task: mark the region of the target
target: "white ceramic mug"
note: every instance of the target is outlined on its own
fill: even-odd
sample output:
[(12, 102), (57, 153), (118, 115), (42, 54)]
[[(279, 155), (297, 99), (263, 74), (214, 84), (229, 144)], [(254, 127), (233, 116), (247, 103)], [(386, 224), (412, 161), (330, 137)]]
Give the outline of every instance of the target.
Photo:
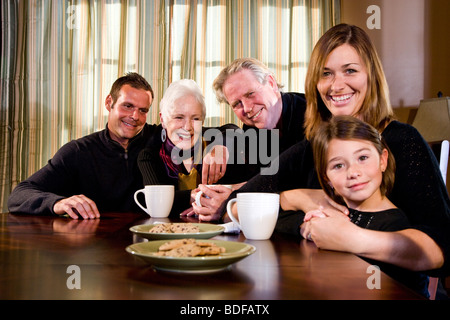
[[(204, 193), (200, 190), (196, 195), (195, 200), (195, 204), (200, 207), (202, 207), (201, 201), (200, 200), (203, 194)], [(224, 184), (223, 185), (219, 185), (230, 189), (232, 189), (232, 185), (228, 185)], [(214, 189), (214, 186), (220, 186), (218, 185), (205, 185), (206, 187)], [(210, 198), (209, 197), (205, 195), (206, 198)]]
[[(271, 193), (238, 193), (236, 198), (230, 200), (227, 205), (227, 211), (230, 218), (234, 223), (238, 224), (247, 239), (256, 240), (265, 240), (270, 238), (275, 228), (279, 211), (279, 194)], [(234, 202), (236, 202), (237, 208), (237, 213), (239, 221), (232, 215), (231, 207)]]
[[(173, 185), (148, 185), (143, 189), (137, 190), (134, 195), (134, 199), (137, 205), (149, 215), (154, 218), (164, 218), (168, 217), (172, 208), (174, 197), (175, 190)], [(145, 197), (145, 207), (140, 203), (137, 197), (139, 193), (143, 193)]]

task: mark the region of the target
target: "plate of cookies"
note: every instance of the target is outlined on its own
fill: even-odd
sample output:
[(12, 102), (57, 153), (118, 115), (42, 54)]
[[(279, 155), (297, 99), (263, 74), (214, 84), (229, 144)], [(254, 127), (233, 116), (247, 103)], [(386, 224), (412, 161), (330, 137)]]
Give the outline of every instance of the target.
[(155, 269), (165, 271), (191, 273), (205, 273), (221, 271), (227, 269), (234, 263), (239, 261), (252, 254), (256, 251), (255, 247), (249, 244), (241, 242), (214, 240), (208, 240), (189, 238), (184, 239), (166, 240), (159, 240), (135, 243), (126, 248), (127, 252), (142, 259), (146, 262), (152, 265)]
[(131, 227), (130, 231), (144, 238), (151, 240), (182, 239), (187, 237), (197, 239), (208, 239), (220, 234), (226, 229), (222, 226), (206, 223), (161, 223), (159, 224), (153, 224), (139, 225)]

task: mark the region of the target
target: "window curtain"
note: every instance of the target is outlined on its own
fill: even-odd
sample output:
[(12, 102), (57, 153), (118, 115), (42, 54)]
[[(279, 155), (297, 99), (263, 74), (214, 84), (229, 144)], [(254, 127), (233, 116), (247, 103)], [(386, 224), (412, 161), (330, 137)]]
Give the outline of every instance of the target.
[(224, 66), (239, 57), (254, 57), (268, 65), (275, 73), (278, 81), (284, 85), (284, 91), (304, 92), (304, 79), (312, 47), (324, 31), (339, 22), (340, 0), (90, 0), (1, 0), (1, 26), (2, 27), (0, 77), (0, 209), (7, 213), (6, 201), (12, 189), (20, 182), (43, 166), (64, 143), (105, 128), (107, 117), (104, 101), (114, 80), (127, 72), (135, 71), (143, 75), (153, 87), (155, 98), (148, 117), (148, 123), (159, 123), (158, 106), (164, 91), (171, 82), (183, 78), (195, 79), (203, 90), (207, 104), (206, 126), (216, 126), (227, 123), (240, 124), (229, 106), (218, 104), (212, 89), (212, 82)]

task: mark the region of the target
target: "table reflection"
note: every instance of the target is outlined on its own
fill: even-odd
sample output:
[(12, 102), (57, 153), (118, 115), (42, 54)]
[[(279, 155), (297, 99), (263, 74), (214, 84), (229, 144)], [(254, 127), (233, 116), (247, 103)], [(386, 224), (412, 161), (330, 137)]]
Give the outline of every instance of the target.
[[(205, 274), (190, 274), (157, 270), (140, 259), (129, 254), (125, 249), (130, 244), (147, 240), (133, 234), (129, 229), (134, 225), (187, 221), (183, 219), (155, 219), (145, 215), (126, 213), (108, 213), (96, 220), (75, 220), (58, 217), (42, 217), (0, 214), (0, 299), (129, 299), (164, 300), (232, 300), (329, 299), (420, 299), (417, 295), (386, 276), (382, 274), (382, 290), (368, 290), (366, 286), (368, 264), (354, 255), (342, 253), (319, 250), (311, 243), (275, 233), (270, 240), (248, 240), (241, 234), (222, 234), (212, 238), (217, 240), (246, 242), (256, 247), (256, 252), (223, 271)], [(81, 290), (69, 290), (66, 283), (69, 276), (67, 270), (70, 265), (77, 265), (81, 273)]]

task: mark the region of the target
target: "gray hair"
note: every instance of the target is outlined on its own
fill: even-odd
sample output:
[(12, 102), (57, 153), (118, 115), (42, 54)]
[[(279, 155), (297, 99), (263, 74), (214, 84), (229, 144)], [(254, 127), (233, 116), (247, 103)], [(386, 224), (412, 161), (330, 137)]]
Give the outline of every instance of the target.
[[(270, 75), (276, 80), (275, 74), (264, 64), (258, 60), (253, 58), (240, 58), (235, 60), (221, 71), (219, 75), (216, 78), (213, 83), (213, 88), (215, 92), (217, 100), (221, 103), (228, 103), (225, 96), (223, 92), (223, 87), (228, 77), (244, 69), (250, 70), (256, 78), (261, 84), (265, 84), (267, 75)], [(278, 89), (280, 89), (284, 86), (277, 82)]]
[(167, 122), (169, 115), (173, 112), (174, 106), (175, 101), (185, 96), (191, 96), (195, 98), (202, 107), (202, 121), (204, 121), (206, 114), (206, 108), (205, 99), (201, 90), (197, 83), (193, 80), (189, 79), (183, 79), (176, 81), (172, 82), (167, 89), (160, 103), (160, 110), (163, 121)]

